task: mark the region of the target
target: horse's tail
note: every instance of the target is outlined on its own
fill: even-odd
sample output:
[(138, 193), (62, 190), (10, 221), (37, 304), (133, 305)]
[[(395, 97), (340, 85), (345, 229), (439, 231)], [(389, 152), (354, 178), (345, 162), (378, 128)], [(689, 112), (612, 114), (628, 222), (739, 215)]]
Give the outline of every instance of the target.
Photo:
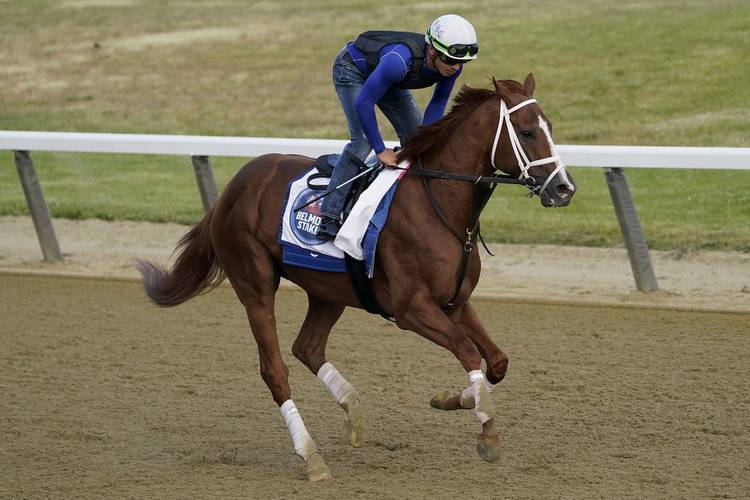
[(201, 221), (180, 239), (175, 250), (180, 252), (175, 264), (168, 270), (162, 266), (148, 261), (138, 260), (135, 267), (140, 271), (147, 296), (157, 305), (165, 307), (176, 306), (197, 295), (208, 292), (220, 284), (226, 276), (220, 266), (213, 248), (210, 237), (210, 229), (212, 217), (214, 212), (213, 207)]

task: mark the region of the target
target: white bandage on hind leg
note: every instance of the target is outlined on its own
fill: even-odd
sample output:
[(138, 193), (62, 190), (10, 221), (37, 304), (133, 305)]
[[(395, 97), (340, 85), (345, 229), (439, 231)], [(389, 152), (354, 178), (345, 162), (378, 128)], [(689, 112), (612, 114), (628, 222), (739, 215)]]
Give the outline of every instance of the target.
[(281, 405), (280, 410), (291, 435), (295, 452), (306, 461), (317, 451), (316, 446), (314, 442), (306, 429), (301, 417), (293, 401), (290, 398)]
[(473, 390), (473, 395), (475, 404), (474, 408), (475, 414), (480, 422), (483, 424), (494, 417), (494, 405), (490, 399), (488, 385), (482, 370), (471, 370), (469, 374), (470, 383)]
[[(469, 409), (475, 407), (474, 394), (474, 387), (472, 383), (462, 391), (460, 395), (460, 404), (462, 408)], [(494, 388), (497, 384), (493, 384), (489, 383), (485, 376), (484, 378), (485, 384), (489, 393), (491, 393)]]
[(358, 398), (356, 391), (329, 361), (322, 365), (317, 374), (318, 378), (323, 382), (339, 405), (344, 405), (348, 404), (353, 400)]

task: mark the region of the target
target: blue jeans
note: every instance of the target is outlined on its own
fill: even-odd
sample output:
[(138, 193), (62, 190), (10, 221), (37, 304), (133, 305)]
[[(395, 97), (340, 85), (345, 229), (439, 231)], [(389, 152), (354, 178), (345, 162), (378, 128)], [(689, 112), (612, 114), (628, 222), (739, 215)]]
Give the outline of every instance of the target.
[[(372, 149), (365, 135), (355, 108), (355, 101), (363, 86), (367, 77), (355, 66), (345, 46), (335, 60), (332, 72), (334, 86), (348, 123), (350, 142), (344, 147), (344, 153), (349, 152), (364, 161)], [(392, 88), (386, 92), (377, 105), (393, 126), (402, 144), (412, 134), (421, 123), (421, 114), (417, 104), (409, 90)], [(324, 215), (340, 220), (344, 204), (351, 185), (350, 183), (324, 197), (320, 210)], [(359, 173), (359, 166), (345, 154), (342, 154), (334, 169), (329, 185), (332, 188), (345, 182)]]

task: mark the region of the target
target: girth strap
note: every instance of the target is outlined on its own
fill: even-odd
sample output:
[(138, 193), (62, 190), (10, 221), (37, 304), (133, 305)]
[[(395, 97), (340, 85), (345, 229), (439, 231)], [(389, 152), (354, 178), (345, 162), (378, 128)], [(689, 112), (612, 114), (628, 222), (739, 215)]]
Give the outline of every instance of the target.
[(358, 300), (363, 309), (374, 314), (378, 314), (388, 321), (394, 322), (395, 320), (392, 316), (388, 315), (377, 300), (372, 281), (366, 274), (364, 262), (356, 259), (345, 253), (345, 261), (348, 274)]

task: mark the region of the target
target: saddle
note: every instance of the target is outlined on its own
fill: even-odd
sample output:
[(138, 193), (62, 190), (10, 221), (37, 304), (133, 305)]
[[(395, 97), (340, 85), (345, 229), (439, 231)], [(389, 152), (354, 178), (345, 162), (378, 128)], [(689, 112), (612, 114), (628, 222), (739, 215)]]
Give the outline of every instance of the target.
[[(319, 157), (314, 162), (314, 166), (317, 172), (309, 176), (307, 183), (310, 189), (324, 191), (333, 187), (328, 185), (328, 181), (331, 177), (335, 166), (340, 156), (339, 154), (327, 154)], [(380, 170), (379, 168), (375, 168), (372, 172), (353, 181), (346, 199), (343, 210), (343, 220), (345, 221), (362, 192), (373, 182)], [(378, 166), (379, 162), (376, 156), (371, 157), (365, 162), (346, 150), (345, 154), (359, 166), (359, 173), (370, 168)]]
[(340, 155), (336, 154), (326, 154), (318, 157), (314, 162), (314, 166), (318, 172), (318, 174), (313, 174), (313, 176), (317, 176), (324, 177), (326, 176), (330, 178), (336, 163)]

